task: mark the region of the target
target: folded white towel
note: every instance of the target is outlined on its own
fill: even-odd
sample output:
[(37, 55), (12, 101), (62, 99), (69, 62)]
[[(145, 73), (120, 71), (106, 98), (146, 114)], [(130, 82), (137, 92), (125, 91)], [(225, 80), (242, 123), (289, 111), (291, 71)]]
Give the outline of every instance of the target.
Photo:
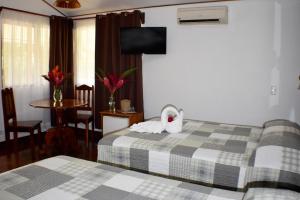
[[(159, 121), (150, 121), (142, 122), (137, 124), (133, 124), (129, 129), (130, 131), (142, 133), (154, 133), (159, 134), (163, 132), (165, 130), (170, 133), (178, 133), (182, 131), (183, 117), (183, 110), (178, 110), (175, 106), (171, 105), (167, 105), (162, 109), (161, 116), (161, 120)], [(168, 122), (168, 118), (169, 116), (173, 116), (174, 118), (172, 122)]]
[[(171, 105), (168, 105), (164, 107), (161, 114), (161, 121), (164, 128), (167, 132), (172, 133), (178, 133), (182, 131), (183, 115), (183, 111), (182, 109), (178, 110), (175, 106)], [(170, 115), (174, 117), (173, 121), (172, 122), (168, 122), (168, 118)]]
[(164, 132), (164, 127), (162, 125), (161, 121), (145, 121), (147, 122), (142, 122), (137, 124), (133, 124), (130, 128), (129, 130), (132, 131), (142, 133), (151, 133), (160, 134), (163, 130)]

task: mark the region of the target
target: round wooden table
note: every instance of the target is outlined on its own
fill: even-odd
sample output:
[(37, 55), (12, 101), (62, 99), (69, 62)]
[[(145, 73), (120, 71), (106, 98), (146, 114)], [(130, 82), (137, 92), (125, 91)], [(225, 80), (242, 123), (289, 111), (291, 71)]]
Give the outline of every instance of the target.
[(47, 100), (40, 100), (34, 101), (30, 103), (30, 106), (37, 108), (42, 108), (51, 109), (55, 110), (56, 114), (56, 125), (58, 128), (63, 127), (63, 114), (64, 110), (69, 109), (73, 109), (79, 107), (81, 107), (88, 104), (87, 103), (81, 100), (73, 99), (64, 99), (60, 102), (54, 102), (53, 100), (49, 100), (45, 99)]
[(77, 151), (77, 141), (76, 136), (72, 128), (64, 127), (64, 120), (63, 118), (65, 109), (76, 109), (77, 107), (81, 107), (87, 105), (87, 103), (81, 100), (73, 99), (64, 99), (60, 102), (55, 102), (52, 100), (45, 99), (47, 100), (37, 100), (30, 103), (30, 106), (37, 108), (51, 109), (55, 111), (56, 117), (56, 127), (48, 129), (45, 138), (46, 148), (46, 152), (49, 152), (50, 148), (53, 152), (54, 149), (58, 154), (62, 153), (66, 153), (71, 151), (73, 152)]

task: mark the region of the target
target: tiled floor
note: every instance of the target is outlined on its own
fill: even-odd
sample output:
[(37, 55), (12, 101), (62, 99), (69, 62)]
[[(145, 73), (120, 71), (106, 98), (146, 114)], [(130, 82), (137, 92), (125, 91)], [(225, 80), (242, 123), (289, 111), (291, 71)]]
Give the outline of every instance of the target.
[[(29, 137), (23, 137), (18, 140), (18, 149), (15, 151), (12, 144), (8, 145), (4, 142), (0, 142), (0, 173), (37, 161), (49, 157), (49, 155), (44, 154), (44, 149), (39, 149), (39, 146), (32, 147), (30, 146)], [(80, 130), (77, 134), (77, 139), (79, 146), (78, 150), (78, 154), (74, 155), (67, 155), (79, 158), (94, 161), (96, 161), (97, 155), (97, 144), (102, 135), (98, 132), (95, 132), (94, 141), (90, 134), (89, 144), (88, 147), (85, 145), (84, 138), (84, 134)], [(44, 144), (42, 148), (45, 148)]]

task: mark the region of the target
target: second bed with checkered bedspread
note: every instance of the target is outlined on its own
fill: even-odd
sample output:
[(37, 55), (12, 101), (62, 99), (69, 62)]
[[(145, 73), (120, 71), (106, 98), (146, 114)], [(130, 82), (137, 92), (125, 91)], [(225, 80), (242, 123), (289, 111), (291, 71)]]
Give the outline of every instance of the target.
[(245, 195), (244, 193), (212, 188), (154, 176), (97, 163), (64, 156), (59, 156), (40, 161), (5, 173), (0, 174), (0, 200), (51, 200), (55, 199), (60, 200), (243, 200), (277, 200), (281, 199), (298, 200), (300, 197), (299, 193), (293, 192), (288, 190), (256, 189), (252, 189)]
[(215, 199), (222, 200), (242, 200), (244, 194), (240, 192), (235, 192), (205, 187), (188, 183), (167, 179), (140, 173), (106, 165), (82, 160), (70, 157), (63, 156), (60, 156), (40, 161), (24, 167), (4, 173), (0, 175), (0, 200), (23, 200), (27, 199), (34, 200), (48, 200), (52, 199), (63, 200), (152, 200), (156, 199), (165, 200), (174, 200), (195, 199), (211, 200)]

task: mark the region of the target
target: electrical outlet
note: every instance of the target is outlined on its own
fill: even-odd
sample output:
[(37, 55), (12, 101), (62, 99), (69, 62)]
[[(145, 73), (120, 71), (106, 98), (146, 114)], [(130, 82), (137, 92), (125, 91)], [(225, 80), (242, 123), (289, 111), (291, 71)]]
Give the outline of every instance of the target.
[(277, 95), (277, 86), (272, 85), (271, 88), (271, 95)]

